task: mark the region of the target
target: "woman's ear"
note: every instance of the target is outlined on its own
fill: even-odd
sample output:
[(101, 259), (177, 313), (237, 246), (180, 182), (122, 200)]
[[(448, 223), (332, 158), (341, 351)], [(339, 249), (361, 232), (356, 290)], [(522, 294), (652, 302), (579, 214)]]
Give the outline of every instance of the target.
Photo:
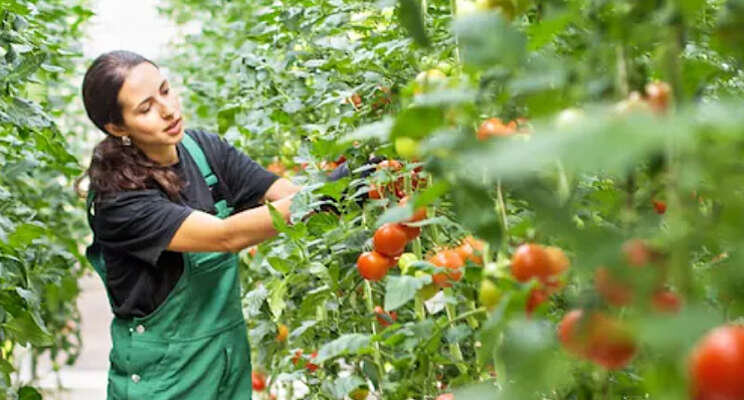
[(126, 136), (128, 135), (128, 131), (124, 128), (116, 124), (112, 123), (105, 123), (104, 128), (111, 134), (118, 137)]

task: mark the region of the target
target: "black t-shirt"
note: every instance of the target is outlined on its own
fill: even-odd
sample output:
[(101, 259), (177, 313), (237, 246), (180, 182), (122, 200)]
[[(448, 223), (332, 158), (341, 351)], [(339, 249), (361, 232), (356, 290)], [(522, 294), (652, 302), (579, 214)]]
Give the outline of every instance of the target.
[(236, 212), (257, 206), (268, 189), (278, 178), (215, 134), (189, 129), (188, 133), (199, 143), (213, 172), (219, 179), (218, 187), (213, 197), (196, 164), (181, 142), (177, 146), (179, 162), (171, 167), (187, 182), (181, 193), (181, 203), (171, 202), (163, 190), (155, 189), (127, 191), (95, 200), (91, 227), (102, 251), (106, 266), (107, 278), (105, 284), (114, 304), (113, 311), (119, 317), (125, 318), (146, 316), (155, 310), (166, 298), (183, 273), (182, 253), (165, 250), (173, 236), (187, 216), (195, 209), (215, 215), (214, 200), (225, 199)]

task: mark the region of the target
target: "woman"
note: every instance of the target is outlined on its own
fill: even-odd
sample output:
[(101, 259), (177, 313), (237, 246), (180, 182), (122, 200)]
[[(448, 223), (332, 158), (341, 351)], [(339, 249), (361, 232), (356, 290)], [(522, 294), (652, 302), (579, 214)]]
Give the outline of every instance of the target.
[(95, 147), (88, 174), (90, 181), (88, 216), (94, 239), (86, 254), (103, 279), (115, 317), (111, 325), (112, 345), (107, 399), (251, 399), (250, 354), (240, 300), (236, 252), (276, 235), (268, 207), (259, 203), (270, 202), (287, 219), (292, 196), (301, 188), (267, 171), (216, 135), (196, 130), (185, 130), (178, 97), (154, 63), (132, 52), (116, 51), (99, 56), (85, 74), (82, 91), (85, 108), (90, 120), (108, 136)]

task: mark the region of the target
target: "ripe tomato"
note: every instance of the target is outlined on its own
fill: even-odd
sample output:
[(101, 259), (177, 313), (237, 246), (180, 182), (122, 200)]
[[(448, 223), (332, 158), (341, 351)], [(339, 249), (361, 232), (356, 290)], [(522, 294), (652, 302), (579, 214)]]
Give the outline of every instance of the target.
[(384, 160), (377, 164), (377, 168), (378, 170), (383, 169), (389, 169), (393, 171), (397, 171), (401, 169), (402, 165), (399, 161), (392, 159), (388, 160)]
[(365, 252), (360, 255), (357, 261), (357, 267), (360, 274), (365, 279), (373, 281), (378, 281), (385, 277), (392, 262), (390, 258), (383, 255), (375, 251)]
[(693, 398), (697, 400), (736, 400), (744, 398), (744, 349), (744, 325), (724, 325), (714, 329), (705, 336), (694, 348), (690, 359), (690, 372), (692, 383)]
[(595, 289), (608, 303), (618, 307), (626, 305), (632, 301), (633, 295), (633, 291), (630, 286), (613, 277), (610, 271), (604, 267), (598, 267), (595, 271)]
[(446, 273), (437, 273), (432, 275), (432, 279), (435, 284), (440, 287), (448, 287), (452, 285), (448, 280), (459, 281), (461, 278), (463, 272), (459, 270), (465, 263), (456, 251), (446, 249), (448, 250), (441, 250), (428, 260), (430, 263), (440, 267), (445, 267), (451, 270)]
[[(319, 366), (313, 363), (308, 361), (308, 362), (305, 366), (307, 370), (311, 372), (315, 372), (319, 367)], [(310, 356), (309, 358), (312, 359), (316, 358), (318, 353), (316, 352), (318, 351), (314, 351)]]
[(386, 223), (376, 230), (373, 239), (374, 249), (379, 253), (391, 257), (402, 254), (408, 241), (408, 237), (401, 224), (393, 223)]
[(621, 368), (627, 365), (635, 354), (636, 346), (631, 334), (622, 322), (599, 312), (595, 312), (585, 318), (583, 310), (577, 309), (566, 314), (558, 327), (558, 336), (561, 343), (569, 352), (582, 358), (586, 358), (603, 367), (612, 370)]
[(526, 282), (533, 278), (536, 278), (545, 282), (552, 273), (551, 264), (551, 260), (547, 253), (542, 246), (535, 244), (523, 244), (517, 248), (511, 259), (511, 269), (512, 273), (517, 280), (521, 282)]
[(551, 275), (556, 275), (561, 273), (568, 269), (570, 265), (570, 261), (563, 251), (563, 250), (557, 247), (553, 246), (549, 246), (544, 249), (546, 253), (549, 260)]
[(254, 391), (259, 391), (257, 392), (263, 391), (266, 387), (266, 378), (264, 374), (260, 372), (253, 371), (251, 374), (252, 383), (252, 387)]
[(580, 309), (574, 309), (567, 313), (558, 325), (558, 338), (562, 345), (571, 353), (580, 357), (584, 357), (586, 353), (586, 349), (579, 335), (579, 328), (576, 326), (581, 322), (583, 315), (583, 311)]
[(378, 323), (383, 327), (388, 327), (391, 323), (390, 321), (397, 322), (397, 312), (393, 311), (389, 313), (385, 312), (383, 308), (379, 306), (375, 306), (374, 310)]
[(511, 121), (507, 124), (504, 124), (500, 118), (489, 118), (480, 125), (477, 132), (477, 139), (482, 141), (494, 136), (509, 136), (517, 132), (517, 125), (515, 121)]
[(278, 332), (276, 338), (277, 341), (282, 342), (286, 341), (287, 338), (289, 333), (289, 330), (287, 326), (283, 324), (279, 324), (277, 330)]
[(622, 368), (628, 364), (635, 354), (636, 346), (634, 341), (627, 327), (620, 321), (598, 312), (592, 314), (588, 322), (587, 337), (587, 355), (590, 360), (603, 367), (609, 370), (613, 370)]
[(671, 93), (671, 87), (665, 82), (658, 81), (649, 83), (645, 86), (646, 98), (648, 103), (655, 112), (661, 113), (666, 112), (669, 106), (669, 102)]
[(385, 188), (374, 184), (370, 184), (370, 189), (368, 193), (369, 198), (374, 199), (381, 199), (385, 196), (384, 195)]
[(469, 260), (478, 265), (483, 265), (483, 260), (481, 256), (484, 248), (484, 242), (474, 238), (471, 236), (467, 236), (463, 241), (455, 250), (459, 254), (461, 258), (465, 261)]
[(303, 352), (303, 350), (301, 349), (297, 349), (299, 350), (296, 350), (294, 355), (291, 360), (291, 362), (296, 366), (302, 356)]
[(674, 292), (667, 290), (661, 290), (656, 292), (652, 296), (652, 306), (655, 311), (660, 312), (673, 313), (677, 313), (680, 309), (682, 305), (682, 301), (681, 297)]
[[(427, 211), (425, 207), (420, 207), (414, 211), (413, 216), (405, 222), (417, 222), (426, 219), (427, 215)], [(410, 199), (409, 196), (403, 196), (399, 201), (398, 205), (401, 207), (405, 206)]]
[(622, 251), (628, 264), (632, 266), (643, 266), (649, 263), (651, 259), (651, 253), (648, 247), (644, 241), (640, 239), (631, 239), (622, 244)]
[(665, 214), (667, 207), (666, 202), (662, 201), (654, 200), (652, 201), (654, 209), (656, 213), (661, 215)]
[(407, 240), (410, 241), (414, 239), (419, 236), (421, 232), (421, 228), (417, 227), (409, 226), (404, 223), (400, 225), (404, 232), (405, 232)]
[(547, 292), (543, 289), (539, 288), (533, 288), (529, 293), (528, 298), (526, 304), (526, 313), (529, 317), (537, 307), (543, 303), (548, 300), (549, 296)]
[(349, 103), (351, 104), (357, 109), (361, 106), (362, 100), (361, 96), (357, 93), (355, 91), (348, 99)]
[(442, 394), (437, 397), (436, 400), (455, 400), (454, 394), (450, 393), (445, 393), (447, 394)]
[(481, 281), (481, 284), (479, 294), (479, 300), (482, 305), (488, 309), (492, 308), (497, 305), (501, 298), (502, 294), (501, 290), (490, 280), (491, 279), (486, 278)]

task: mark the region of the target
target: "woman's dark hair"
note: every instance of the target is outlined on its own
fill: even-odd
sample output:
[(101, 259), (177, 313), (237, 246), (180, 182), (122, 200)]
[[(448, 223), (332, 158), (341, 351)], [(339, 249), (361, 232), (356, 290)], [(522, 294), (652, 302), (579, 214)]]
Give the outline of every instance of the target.
[(150, 159), (138, 148), (134, 145), (125, 146), (121, 140), (107, 131), (104, 126), (109, 123), (123, 125), (122, 107), (118, 102), (118, 94), (130, 70), (143, 63), (149, 63), (158, 68), (155, 63), (133, 52), (120, 50), (105, 53), (96, 58), (85, 74), (82, 86), (83, 102), (87, 113), (92, 122), (108, 136), (94, 148), (90, 166), (83, 176), (87, 175), (90, 179), (90, 187), (97, 195), (102, 196), (122, 191), (152, 188), (158, 185), (165, 191), (170, 199), (176, 200), (180, 197), (179, 192), (184, 184), (181, 178), (169, 167), (162, 166)]

